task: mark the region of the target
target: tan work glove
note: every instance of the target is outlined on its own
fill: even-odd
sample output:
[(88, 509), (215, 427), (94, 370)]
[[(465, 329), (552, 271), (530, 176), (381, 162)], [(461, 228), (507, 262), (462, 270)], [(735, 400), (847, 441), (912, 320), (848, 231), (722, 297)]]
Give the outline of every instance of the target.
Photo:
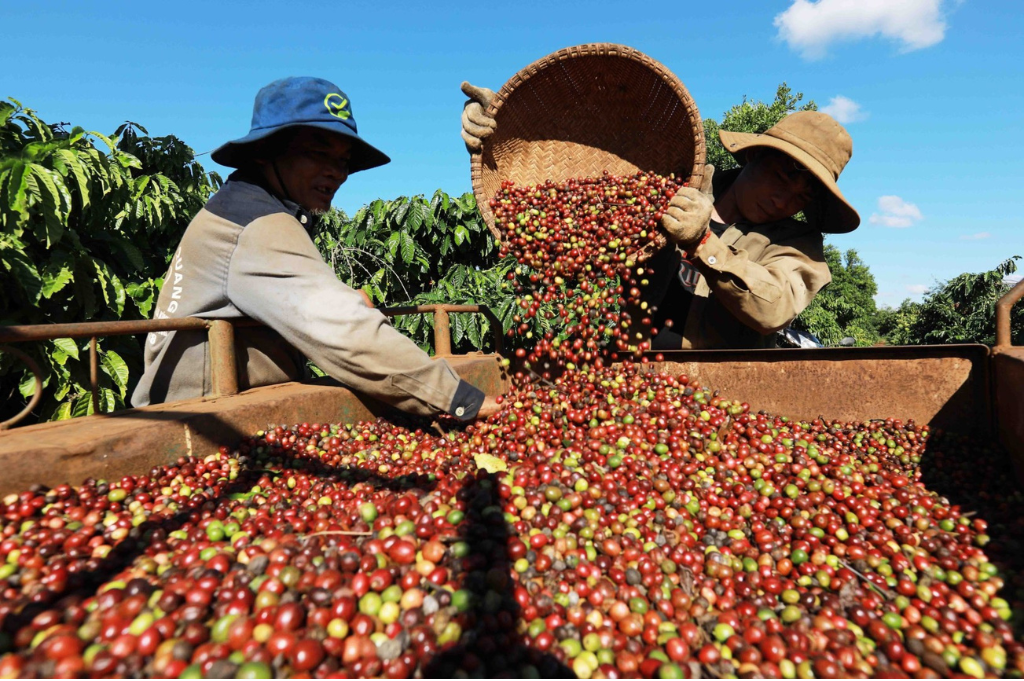
[(705, 166), (705, 170), (700, 188), (686, 187), (680, 189), (674, 196), (662, 217), (662, 225), (668, 234), (671, 241), (688, 252), (701, 241), (707, 232), (714, 207), (714, 199), (712, 193), (712, 176), (715, 168), (710, 164)]
[(471, 98), (465, 103), (462, 118), (462, 137), (469, 153), (479, 153), (482, 148), (483, 140), (492, 134), (496, 128), (496, 123), (494, 118), (486, 114), (486, 110), (490, 105), (495, 93), (490, 89), (476, 87), (467, 82), (462, 82), (461, 87), (462, 92)]

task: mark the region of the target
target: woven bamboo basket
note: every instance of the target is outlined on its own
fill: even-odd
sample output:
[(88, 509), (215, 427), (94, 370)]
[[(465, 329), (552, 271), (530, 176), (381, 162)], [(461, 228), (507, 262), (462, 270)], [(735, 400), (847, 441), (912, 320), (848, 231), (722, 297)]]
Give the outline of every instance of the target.
[[(497, 130), (485, 140), (481, 153), (471, 155), (472, 186), (480, 210), (496, 239), (504, 240), (488, 204), (506, 179), (525, 186), (580, 177), (599, 177), (603, 171), (622, 176), (644, 171), (666, 175), (673, 172), (699, 187), (706, 155), (702, 121), (693, 99), (681, 81), (662, 64), (635, 49), (605, 42), (565, 48), (534, 62), (514, 75), (496, 94), (487, 112), (497, 120)], [(641, 261), (666, 243), (662, 234), (660, 242), (636, 256)]]

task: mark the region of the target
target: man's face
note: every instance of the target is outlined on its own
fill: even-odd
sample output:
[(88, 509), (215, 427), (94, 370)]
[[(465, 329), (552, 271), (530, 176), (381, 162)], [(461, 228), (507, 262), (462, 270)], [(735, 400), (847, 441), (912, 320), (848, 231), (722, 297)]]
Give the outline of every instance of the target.
[(346, 180), (349, 174), (348, 165), (351, 154), (351, 143), (343, 136), (311, 128), (299, 128), (291, 138), (290, 142), (276, 159), (276, 165), (285, 189), (292, 199), (305, 209), (315, 214), (323, 213), (330, 209), (333, 197), (338, 189)]
[(764, 150), (746, 164), (734, 184), (739, 211), (746, 221), (752, 224), (765, 224), (788, 218), (805, 208), (813, 200), (818, 183), (811, 173), (789, 156), (773, 150)]

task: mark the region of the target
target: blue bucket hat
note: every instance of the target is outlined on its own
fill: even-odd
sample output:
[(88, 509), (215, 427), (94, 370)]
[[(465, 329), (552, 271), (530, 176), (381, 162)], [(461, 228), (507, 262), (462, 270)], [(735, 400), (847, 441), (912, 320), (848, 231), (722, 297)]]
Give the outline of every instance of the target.
[(389, 157), (359, 137), (350, 101), (346, 94), (328, 80), (309, 77), (290, 77), (275, 81), (260, 90), (255, 99), (250, 132), (246, 136), (224, 144), (212, 152), (211, 157), (217, 164), (238, 168), (248, 157), (248, 146), (285, 129), (306, 126), (334, 132), (348, 138), (352, 144), (352, 154), (349, 165), (350, 174), (390, 163)]

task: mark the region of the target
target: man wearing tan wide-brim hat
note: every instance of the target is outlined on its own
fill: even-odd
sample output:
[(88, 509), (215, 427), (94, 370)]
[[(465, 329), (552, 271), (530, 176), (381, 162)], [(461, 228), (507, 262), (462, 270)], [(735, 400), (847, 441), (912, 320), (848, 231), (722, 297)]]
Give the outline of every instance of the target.
[[(787, 327), (831, 279), (823, 248), (823, 233), (847, 233), (859, 227), (860, 217), (843, 196), (835, 182), (852, 155), (852, 140), (844, 128), (829, 115), (814, 111), (793, 113), (762, 134), (720, 131), (720, 140), (742, 167), (717, 174), (709, 165), (702, 188), (682, 188), (673, 199), (661, 221), (677, 248), (663, 250), (651, 264), (657, 275), (678, 272), (678, 277), (654, 276), (650, 299), (659, 308), (652, 317), (658, 334), (652, 342), (653, 349), (700, 348), (755, 348), (775, 346), (776, 332)], [(801, 210), (808, 220), (792, 219)]]
[(829, 115), (815, 111), (803, 111), (788, 116), (763, 134), (740, 133), (720, 130), (719, 136), (725, 148), (743, 164), (743, 152), (756, 148), (768, 148), (778, 150), (792, 158), (813, 175), (828, 192), (821, 197), (826, 214), (821, 217), (828, 228), (821, 231), (832, 233), (844, 233), (852, 231), (859, 226), (860, 219), (855, 209), (846, 201), (837, 185), (838, 177), (852, 155), (852, 139), (844, 128)]
[[(844, 128), (830, 116), (813, 110), (791, 114), (761, 135), (720, 131), (722, 144), (742, 166), (719, 174), (708, 164), (701, 188), (685, 187), (675, 195), (661, 220), (675, 248), (665, 248), (644, 266), (654, 272), (644, 295), (653, 309), (654, 349), (774, 347), (777, 331), (785, 329), (831, 279), (823, 248), (823, 233), (847, 233), (857, 228), (861, 219), (841, 194), (836, 182), (852, 154), (852, 140)], [(469, 98), (462, 115), (462, 136), (470, 152), (479, 152), (485, 138), (494, 133), (496, 121), (485, 113), (494, 92), (463, 83), (462, 90)], [(806, 221), (792, 219), (803, 211)]]

